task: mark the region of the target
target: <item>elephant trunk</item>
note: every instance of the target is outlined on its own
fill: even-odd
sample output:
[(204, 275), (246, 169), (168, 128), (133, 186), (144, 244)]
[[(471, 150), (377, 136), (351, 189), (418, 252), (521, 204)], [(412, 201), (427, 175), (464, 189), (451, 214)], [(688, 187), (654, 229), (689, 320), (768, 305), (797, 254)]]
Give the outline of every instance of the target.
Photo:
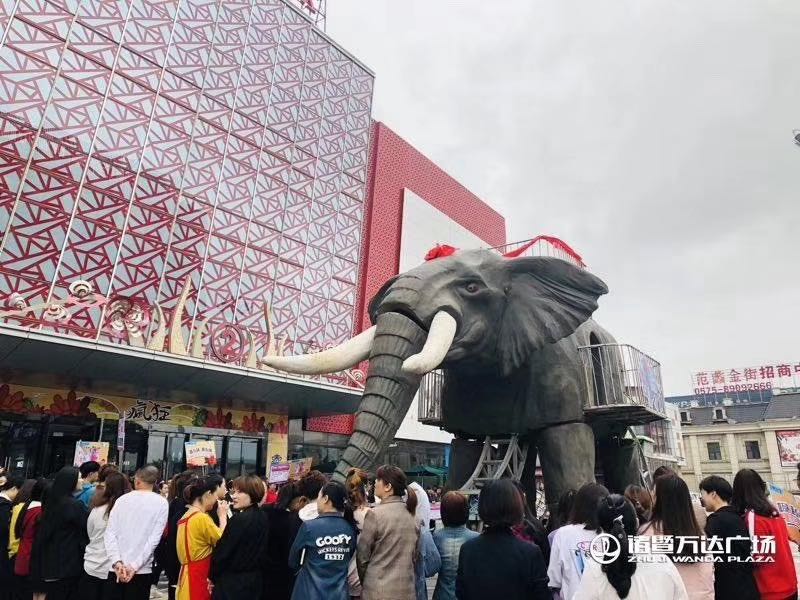
[(420, 352), (426, 340), (427, 332), (409, 318), (399, 313), (389, 312), (378, 316), (374, 339), (369, 357), (369, 370), (361, 402), (357, 413), (354, 431), (333, 476), (335, 480), (344, 481), (348, 471), (352, 466), (368, 470), (374, 467), (379, 453), (390, 443), (407, 412), (421, 381), (421, 375), (404, 371), (402, 365), (407, 358)]

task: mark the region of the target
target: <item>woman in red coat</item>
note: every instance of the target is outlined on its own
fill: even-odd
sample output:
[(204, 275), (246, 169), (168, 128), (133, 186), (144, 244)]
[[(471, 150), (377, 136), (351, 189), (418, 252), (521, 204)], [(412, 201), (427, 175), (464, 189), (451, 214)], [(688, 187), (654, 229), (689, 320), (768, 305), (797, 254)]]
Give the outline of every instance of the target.
[(32, 594), (34, 599), (42, 598), (44, 594), (42, 582), (36, 582), (31, 579), (31, 570), (30, 566), (32, 550), (42, 512), (42, 499), (49, 485), (49, 481), (40, 477), (32, 488), (30, 500), (25, 503), (15, 524), (15, 534), (20, 540), (19, 548), (14, 569), (15, 575), (21, 579), (21, 586), (28, 594)]
[[(774, 539), (774, 552), (766, 555), (774, 558), (772, 562), (755, 562), (754, 576), (762, 600), (796, 600), (798, 596), (798, 583), (786, 523), (772, 503), (768, 500), (766, 484), (758, 473), (751, 469), (742, 469), (735, 475), (731, 503), (743, 517), (751, 537), (756, 536), (759, 540), (758, 545), (763, 546), (762, 537), (769, 536)], [(765, 554), (754, 547), (753, 554), (757, 558)]]

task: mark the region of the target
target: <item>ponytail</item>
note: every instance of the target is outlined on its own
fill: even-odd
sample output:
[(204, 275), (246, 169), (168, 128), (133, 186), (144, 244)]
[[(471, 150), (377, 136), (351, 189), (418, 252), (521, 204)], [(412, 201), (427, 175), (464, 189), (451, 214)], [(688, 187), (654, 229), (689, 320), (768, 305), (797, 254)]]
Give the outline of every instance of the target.
[(418, 500), (415, 491), (408, 486), (407, 478), (404, 472), (396, 466), (390, 465), (383, 465), (376, 470), (376, 480), (380, 480), (385, 484), (391, 485), (394, 496), (402, 496), (404, 492), (406, 495), (406, 507), (410, 514), (415, 515)]
[(335, 481), (331, 481), (324, 485), (320, 492), (322, 496), (326, 496), (336, 510), (343, 513), (343, 518), (354, 527), (358, 527), (355, 520), (353, 507), (349, 499), (345, 486)]
[(619, 555), (610, 563), (602, 565), (602, 570), (611, 585), (621, 599), (627, 598), (631, 588), (631, 579), (636, 570), (637, 564), (629, 561), (628, 536), (635, 534), (637, 519), (635, 510), (632, 503), (622, 495), (612, 494), (599, 501), (598, 510), (598, 519), (603, 531), (611, 535), (617, 540), (619, 547)]
[(183, 492), (183, 498), (186, 504), (189, 505), (193, 504), (195, 500), (202, 497), (206, 492), (210, 492), (216, 489), (219, 485), (215, 478), (213, 480), (209, 477), (203, 477), (195, 476), (187, 482)]
[(406, 508), (411, 515), (415, 515), (418, 502), (417, 494), (409, 485), (406, 488), (406, 503), (405, 501)]

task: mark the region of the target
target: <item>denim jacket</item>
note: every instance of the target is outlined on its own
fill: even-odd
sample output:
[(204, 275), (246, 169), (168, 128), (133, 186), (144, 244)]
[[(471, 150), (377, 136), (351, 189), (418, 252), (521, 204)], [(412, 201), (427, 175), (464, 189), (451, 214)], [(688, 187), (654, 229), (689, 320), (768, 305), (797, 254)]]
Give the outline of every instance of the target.
[(356, 528), (349, 523), (338, 513), (323, 513), (317, 518), (303, 523), (296, 537), (289, 554), (289, 567), (294, 570), (300, 568), (292, 594), (292, 600), (312, 600), (316, 599), (349, 600), (347, 580), (348, 567), (356, 548)]
[(431, 533), (427, 526), (423, 525), (420, 528), (420, 532), (417, 549), (417, 558), (415, 564), (415, 578), (416, 600), (427, 600), (428, 596), (426, 578), (434, 575), (439, 572), (442, 563), (439, 552), (433, 540)]
[(463, 543), (478, 536), (478, 533), (470, 530), (465, 526), (448, 527), (435, 531), (432, 537), (441, 557), (441, 567), (432, 600), (455, 600), (455, 584), (458, 567), (460, 550)]

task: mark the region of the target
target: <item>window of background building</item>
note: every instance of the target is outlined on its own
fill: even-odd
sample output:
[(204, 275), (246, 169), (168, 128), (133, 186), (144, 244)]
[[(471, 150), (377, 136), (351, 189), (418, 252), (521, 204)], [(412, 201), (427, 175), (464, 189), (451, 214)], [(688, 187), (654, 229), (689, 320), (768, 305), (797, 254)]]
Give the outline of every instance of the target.
[(708, 442), (707, 445), (708, 459), (714, 461), (718, 461), (722, 460), (721, 450), (719, 442)]
[(714, 408), (714, 420), (723, 420), (726, 418), (724, 409), (720, 408), (716, 408), (715, 410)]
[(688, 411), (681, 411), (680, 413), (680, 417), (681, 423), (688, 423), (690, 420)]
[(761, 459), (760, 449), (758, 440), (754, 441), (745, 441), (745, 445), (746, 455), (747, 459), (754, 460)]

